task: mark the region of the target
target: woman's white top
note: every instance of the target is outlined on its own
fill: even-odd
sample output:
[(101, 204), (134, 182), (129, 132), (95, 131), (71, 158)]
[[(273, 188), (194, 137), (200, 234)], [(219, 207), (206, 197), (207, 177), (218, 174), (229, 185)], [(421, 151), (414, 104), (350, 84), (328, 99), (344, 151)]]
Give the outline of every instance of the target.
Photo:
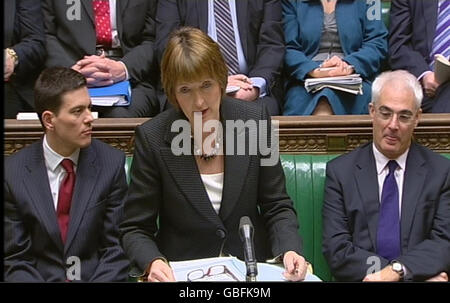
[(201, 174), (201, 178), (213, 207), (217, 214), (219, 213), (220, 208), (221, 204), (223, 187), (224, 173), (222, 172), (223, 173), (211, 174)]

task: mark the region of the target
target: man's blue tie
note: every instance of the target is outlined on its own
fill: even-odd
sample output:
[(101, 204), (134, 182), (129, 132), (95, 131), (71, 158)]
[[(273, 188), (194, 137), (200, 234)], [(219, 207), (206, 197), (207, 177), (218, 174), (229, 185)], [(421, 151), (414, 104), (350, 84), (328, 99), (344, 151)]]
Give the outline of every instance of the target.
[(441, 2), (440, 1), (437, 23), (435, 35), (432, 48), (431, 57), (431, 63), (430, 65), (433, 69), (434, 61), (434, 55), (440, 54), (447, 58), (450, 56), (450, 0), (445, 0)]
[(378, 223), (377, 238), (377, 254), (389, 260), (392, 260), (396, 258), (400, 255), (400, 227), (399, 204), (399, 192), (394, 173), (398, 165), (395, 160), (390, 160), (387, 165), (389, 168), (389, 172), (384, 181), (381, 198), (381, 204)]

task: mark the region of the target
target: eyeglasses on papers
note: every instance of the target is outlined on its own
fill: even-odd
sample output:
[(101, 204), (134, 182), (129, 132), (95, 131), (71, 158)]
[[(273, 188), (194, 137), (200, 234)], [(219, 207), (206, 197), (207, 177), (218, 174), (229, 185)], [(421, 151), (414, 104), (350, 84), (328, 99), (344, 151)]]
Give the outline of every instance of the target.
[(187, 274), (187, 280), (190, 281), (239, 281), (231, 271), (224, 265), (215, 265), (208, 268), (206, 272), (202, 269), (197, 269), (192, 271)]

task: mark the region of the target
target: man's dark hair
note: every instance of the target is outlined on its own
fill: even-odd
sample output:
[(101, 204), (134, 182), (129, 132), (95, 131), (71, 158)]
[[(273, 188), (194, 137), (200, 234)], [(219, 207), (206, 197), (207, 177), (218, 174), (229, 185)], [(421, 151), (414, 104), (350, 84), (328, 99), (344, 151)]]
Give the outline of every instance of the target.
[(70, 68), (62, 67), (52, 67), (43, 70), (39, 76), (35, 84), (34, 91), (35, 108), (42, 125), (45, 129), (42, 119), (42, 113), (47, 110), (51, 111), (57, 115), (59, 111), (62, 103), (62, 97), (65, 93), (73, 91), (87, 86), (85, 77), (80, 73)]

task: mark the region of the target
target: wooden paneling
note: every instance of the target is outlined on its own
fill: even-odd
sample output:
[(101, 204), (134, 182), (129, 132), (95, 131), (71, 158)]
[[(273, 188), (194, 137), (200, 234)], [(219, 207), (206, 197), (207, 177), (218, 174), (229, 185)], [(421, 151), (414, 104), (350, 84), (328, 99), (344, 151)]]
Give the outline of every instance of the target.
[[(279, 121), (279, 136), (280, 154), (317, 154), (340, 153), (349, 151), (362, 144), (372, 140), (371, 118), (367, 115), (354, 115), (350, 116), (277, 116), (272, 118)], [(93, 137), (101, 140), (123, 151), (128, 155), (133, 154), (134, 136), (134, 130), (136, 126), (145, 122), (149, 118), (117, 119), (102, 118), (94, 121)], [(415, 140), (420, 143), (439, 153), (450, 153), (450, 114), (423, 114), (419, 125), (415, 131)], [(39, 121), (19, 121), (11, 119), (4, 119), (4, 155), (9, 155), (37, 140), (42, 136), (43, 132)]]

